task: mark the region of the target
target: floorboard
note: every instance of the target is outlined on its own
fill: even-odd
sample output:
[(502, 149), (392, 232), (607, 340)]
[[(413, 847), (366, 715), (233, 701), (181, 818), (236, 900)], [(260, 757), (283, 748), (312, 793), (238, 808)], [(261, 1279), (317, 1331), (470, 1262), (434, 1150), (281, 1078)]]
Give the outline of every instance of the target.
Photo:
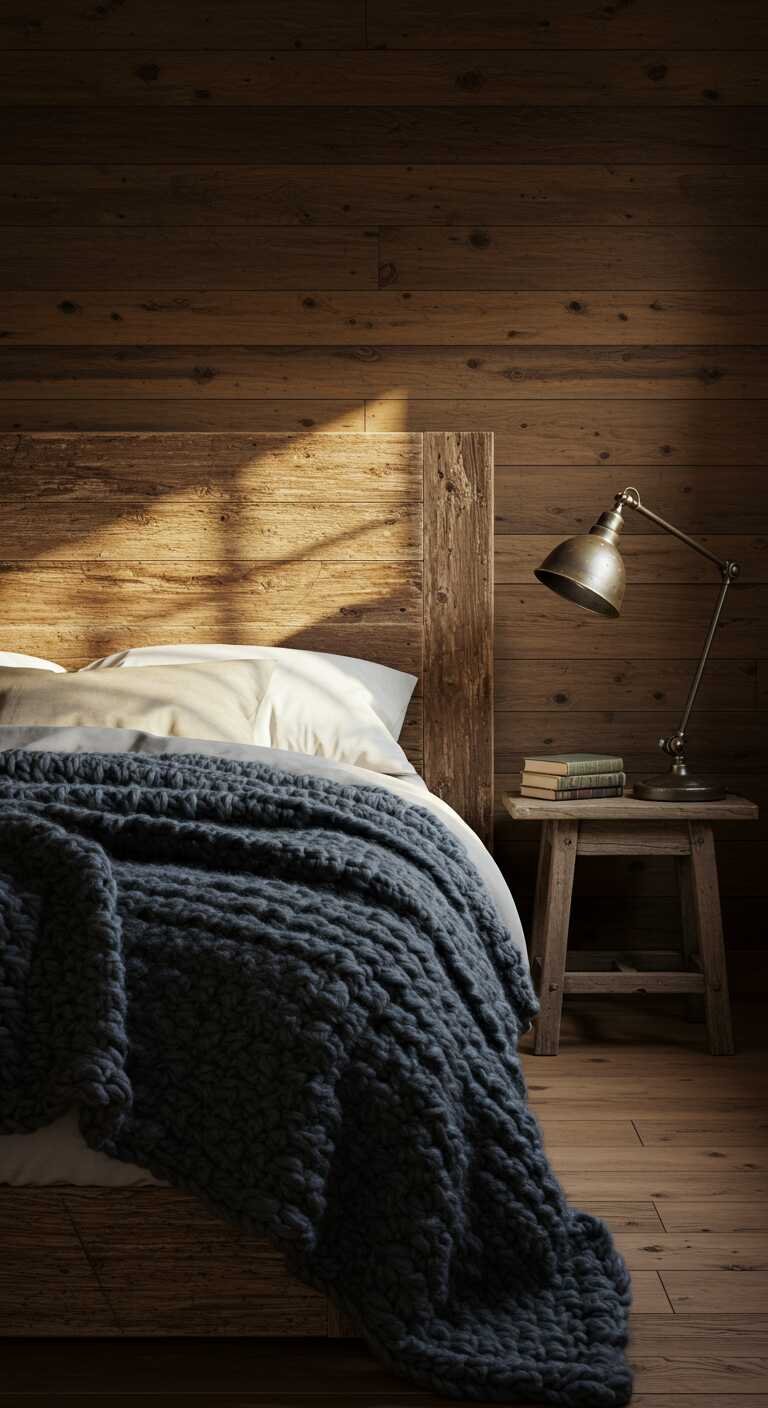
[[(768, 1408), (768, 1120), (765, 1115), (768, 1063), (763, 1013), (749, 1004), (735, 1014), (739, 1054), (714, 1060), (701, 1049), (699, 1028), (684, 1020), (682, 1006), (608, 1000), (572, 1001), (565, 1016), (561, 1056), (537, 1059), (530, 1054), (530, 1037), (523, 1039), (524, 1061), (531, 1096), (553, 1163), (575, 1200), (608, 1223), (633, 1274), (634, 1294), (630, 1355), (635, 1371), (635, 1408)], [(0, 1377), (0, 1408), (74, 1408), (91, 1403), (113, 1408), (303, 1408), (447, 1408), (448, 1401), (411, 1387), (378, 1365), (360, 1341), (137, 1340), (51, 1341), (3, 1341)]]

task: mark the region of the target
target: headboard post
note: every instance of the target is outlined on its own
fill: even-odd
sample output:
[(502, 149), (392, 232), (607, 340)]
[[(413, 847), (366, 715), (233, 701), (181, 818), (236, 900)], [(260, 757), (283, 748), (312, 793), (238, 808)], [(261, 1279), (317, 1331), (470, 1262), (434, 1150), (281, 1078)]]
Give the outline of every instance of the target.
[(458, 811), (489, 847), (492, 840), (494, 794), (493, 775), (493, 434), (486, 432), (424, 432), (424, 464), (424, 774), (428, 787)]

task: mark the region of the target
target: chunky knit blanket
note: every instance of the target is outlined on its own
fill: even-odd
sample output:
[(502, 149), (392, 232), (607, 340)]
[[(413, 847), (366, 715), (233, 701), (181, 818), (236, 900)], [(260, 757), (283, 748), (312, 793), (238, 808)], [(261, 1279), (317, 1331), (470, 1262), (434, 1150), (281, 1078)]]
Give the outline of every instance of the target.
[(546, 1160), (535, 1120), (528, 1111), (515, 1045), (535, 1006), (527, 974), (461, 845), (426, 811), (379, 789), (292, 775), (263, 765), (195, 756), (18, 752), (0, 753), (0, 1130), (31, 1131), (76, 1105), (88, 1143), (206, 1198), (225, 1215), (264, 1232), (286, 1252), (295, 1273), (334, 1296), (385, 1361), (418, 1383), (455, 1397), (581, 1405), (624, 1405), (631, 1394), (625, 1359), (628, 1277), (601, 1222), (569, 1208)]

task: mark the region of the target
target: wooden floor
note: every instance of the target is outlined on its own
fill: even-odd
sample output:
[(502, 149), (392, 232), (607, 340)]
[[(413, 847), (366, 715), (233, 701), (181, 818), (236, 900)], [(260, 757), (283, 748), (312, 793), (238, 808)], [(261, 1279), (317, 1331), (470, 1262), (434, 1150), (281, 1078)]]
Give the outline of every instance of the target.
[[(573, 1003), (566, 1018), (561, 1054), (556, 1058), (524, 1057), (532, 1102), (541, 1120), (553, 1163), (573, 1201), (607, 1219), (633, 1273), (635, 1299), (631, 1356), (636, 1369), (636, 1408), (768, 1408), (768, 1027), (765, 1006), (749, 1005), (735, 1014), (739, 1055), (714, 1059), (703, 1052), (703, 1026), (684, 1019), (679, 999), (622, 1004), (609, 1000)], [(126, 1408), (140, 1398), (145, 1408), (329, 1408), (422, 1408), (444, 1402), (408, 1386), (380, 1368), (357, 1341), (92, 1341), (4, 1341), (0, 1350), (0, 1408), (87, 1404)]]

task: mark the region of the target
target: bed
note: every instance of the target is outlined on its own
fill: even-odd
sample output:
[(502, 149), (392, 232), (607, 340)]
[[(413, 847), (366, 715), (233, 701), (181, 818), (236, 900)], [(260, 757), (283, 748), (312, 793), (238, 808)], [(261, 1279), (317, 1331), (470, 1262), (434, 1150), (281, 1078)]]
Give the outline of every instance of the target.
[[(491, 844), (493, 803), (492, 594), (493, 458), (489, 433), (345, 434), (31, 434), (2, 436), (0, 468), (5, 525), (0, 649), (44, 656), (73, 669), (125, 646), (204, 640), (295, 646), (377, 661), (417, 673), (420, 683), (405, 722), (401, 743), (432, 794), (459, 814), (486, 846)], [(75, 1183), (54, 1182), (56, 1148), (41, 1141), (42, 1186), (25, 1186), (18, 1159), (0, 1192), (0, 1335), (29, 1336), (203, 1335), (339, 1336), (350, 1327), (328, 1299), (293, 1278), (271, 1245), (235, 1231), (192, 1197), (132, 1173), (130, 1186), (99, 1186), (99, 1167), (80, 1164)], [(72, 1152), (71, 1131), (63, 1127), (58, 1157)]]

